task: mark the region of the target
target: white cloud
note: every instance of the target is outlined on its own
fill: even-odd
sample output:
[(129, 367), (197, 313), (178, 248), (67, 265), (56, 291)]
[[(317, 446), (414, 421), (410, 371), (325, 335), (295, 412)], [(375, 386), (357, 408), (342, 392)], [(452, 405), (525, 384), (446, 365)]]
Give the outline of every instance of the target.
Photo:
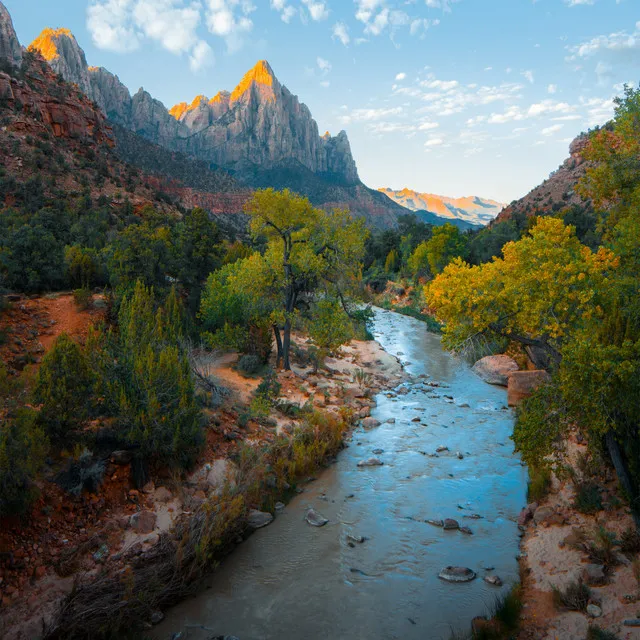
[(317, 65), (321, 72), (326, 75), (330, 72), (332, 67), (331, 63), (327, 60), (323, 58), (318, 56), (317, 59)]
[(211, 33), (224, 39), (229, 52), (234, 52), (241, 48), (243, 43), (243, 36), (251, 31), (253, 27), (253, 22), (248, 16), (255, 10), (255, 6), (248, 0), (207, 0), (206, 17), (206, 24)]
[(436, 137), (438, 138), (431, 138), (424, 143), (425, 148), (426, 147), (431, 147), (440, 146), (444, 144), (444, 139), (440, 137)]
[(553, 84), (549, 84), (547, 88), (547, 92), (552, 95), (556, 93), (557, 91), (557, 85)]
[(565, 4), (566, 4), (570, 7), (578, 6), (583, 5), (593, 5), (595, 4), (595, 0), (564, 0)]
[(340, 40), (345, 47), (349, 44), (350, 38), (347, 25), (342, 22), (338, 22), (333, 26), (332, 33), (332, 38)]
[(532, 84), (534, 83), (534, 76), (533, 71), (529, 70), (525, 70), (527, 71), (522, 72), (522, 76)]
[(302, 0), (303, 3), (307, 8), (311, 17), (315, 21), (321, 21), (326, 19), (329, 15), (329, 10), (324, 1), (318, 0)]
[(296, 9), (292, 6), (288, 4), (286, 0), (270, 0), (270, 5), (272, 9), (280, 13), (281, 20), (288, 24), (291, 20), (297, 13)]
[(403, 107), (394, 107), (386, 108), (361, 108), (353, 110), (349, 115), (340, 116), (341, 121), (345, 124), (352, 122), (364, 122), (380, 120), (386, 117), (391, 116), (398, 115), (403, 113)]
[(541, 133), (546, 136), (550, 136), (559, 131), (565, 126), (561, 124), (557, 124), (544, 128)]
[(406, 77), (406, 73), (402, 72), (399, 72), (395, 77), (396, 81), (401, 81), (405, 79)]
[(197, 2), (185, 3), (181, 0), (93, 0), (87, 9), (87, 27), (97, 48), (123, 53), (137, 50), (146, 39), (156, 42), (166, 50), (176, 55), (187, 54), (191, 70), (197, 71), (213, 62), (213, 53), (208, 43), (198, 37), (197, 29), (201, 22), (201, 5)]

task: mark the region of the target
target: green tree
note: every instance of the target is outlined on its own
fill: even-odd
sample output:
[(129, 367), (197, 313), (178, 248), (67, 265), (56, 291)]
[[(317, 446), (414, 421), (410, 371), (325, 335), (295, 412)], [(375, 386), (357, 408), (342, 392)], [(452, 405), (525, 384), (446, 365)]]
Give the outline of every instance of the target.
[(77, 343), (64, 332), (56, 340), (44, 358), (36, 376), (34, 390), (34, 400), (41, 405), (38, 419), (53, 440), (61, 441), (77, 430), (88, 417), (94, 379), (94, 374), (89, 368), (87, 359), (83, 351)]
[(261, 281), (269, 284), (268, 296), (279, 300), (272, 316), (278, 352), (278, 361), (282, 360), (285, 369), (290, 369), (290, 345), (292, 324), (301, 298), (306, 294), (313, 294), (321, 286), (336, 294), (346, 312), (345, 292), (353, 288), (360, 278), (362, 260), (364, 255), (364, 244), (367, 234), (362, 220), (354, 220), (346, 211), (336, 210), (330, 213), (313, 208), (308, 199), (299, 196), (287, 190), (277, 192), (272, 189), (258, 190), (247, 204), (245, 210), (251, 216), (250, 229), (254, 239), (265, 238), (266, 244), (264, 259), (267, 275)]
[(349, 317), (344, 313), (338, 301), (324, 298), (318, 301), (314, 306), (311, 313), (311, 317), (308, 323), (309, 335), (320, 350), (325, 354), (331, 353), (354, 337), (354, 329)]
[(389, 273), (393, 273), (397, 272), (400, 266), (400, 258), (398, 253), (395, 249), (391, 249), (387, 255), (384, 266), (385, 272)]
[(427, 257), (432, 274), (439, 274), (453, 259), (464, 256), (466, 249), (466, 239), (460, 232), (458, 228), (448, 223), (434, 228), (431, 239), (427, 243)]
[(430, 272), (428, 243), (426, 241), (419, 244), (410, 255), (407, 264), (408, 268), (412, 276), (416, 279), (421, 276), (427, 276)]

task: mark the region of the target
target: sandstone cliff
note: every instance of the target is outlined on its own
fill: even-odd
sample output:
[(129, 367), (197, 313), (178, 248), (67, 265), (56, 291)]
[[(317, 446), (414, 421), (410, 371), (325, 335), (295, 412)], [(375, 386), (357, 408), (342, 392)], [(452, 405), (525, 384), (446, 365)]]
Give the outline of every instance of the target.
[(13, 67), (20, 66), (22, 59), (22, 48), (16, 35), (10, 15), (5, 6), (0, 1), (0, 61), (9, 66)]
[(543, 183), (536, 187), (524, 197), (508, 205), (496, 218), (496, 222), (506, 220), (515, 215), (543, 215), (555, 212), (572, 205), (590, 210), (590, 203), (583, 200), (581, 196), (575, 191), (576, 186), (585, 173), (587, 164), (582, 156), (582, 152), (588, 141), (587, 134), (582, 134), (572, 141), (569, 148), (569, 157)]
[(380, 191), (399, 204), (413, 211), (428, 211), (441, 218), (447, 219), (451, 222), (461, 220), (473, 225), (485, 225), (495, 218), (506, 205), (497, 201), (473, 196), (458, 198), (453, 198), (427, 193), (422, 193), (409, 189), (395, 190), (388, 188), (381, 188)]

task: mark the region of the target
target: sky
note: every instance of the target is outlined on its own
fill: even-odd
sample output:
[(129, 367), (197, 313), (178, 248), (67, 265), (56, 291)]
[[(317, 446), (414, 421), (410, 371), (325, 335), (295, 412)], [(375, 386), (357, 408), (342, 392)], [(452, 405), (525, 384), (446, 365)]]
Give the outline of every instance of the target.
[(449, 196), (482, 196), (506, 202), (522, 197), (567, 158), (569, 142), (579, 133), (608, 120), (625, 83), (637, 86), (640, 79), (640, 0), (2, 0), (10, 11), (20, 42), (26, 46), (46, 27), (67, 27), (74, 33), (90, 65), (103, 66), (117, 75), (133, 93), (142, 86), (168, 107), (201, 94), (211, 97), (221, 89), (233, 90), (243, 74), (260, 59), (267, 59), (279, 80), (309, 106), (321, 132), (347, 131), (361, 178), (369, 187), (407, 188)]

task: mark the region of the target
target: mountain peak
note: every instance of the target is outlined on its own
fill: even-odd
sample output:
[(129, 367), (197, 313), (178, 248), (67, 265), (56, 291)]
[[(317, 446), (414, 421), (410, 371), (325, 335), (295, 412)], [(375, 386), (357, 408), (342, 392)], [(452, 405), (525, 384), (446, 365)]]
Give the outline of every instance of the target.
[(2, 2), (0, 2), (0, 60), (6, 61), (12, 66), (20, 66), (22, 59), (22, 49), (15, 32), (10, 14)]
[(270, 88), (270, 91), (265, 92), (267, 95), (271, 93), (270, 97), (275, 98), (273, 87), (277, 85), (277, 80), (273, 71), (269, 64), (266, 60), (260, 60), (254, 67), (245, 74), (241, 81), (231, 94), (231, 102), (236, 101), (248, 91), (254, 85)]
[(63, 46), (62, 42), (65, 40), (70, 41), (70, 46), (79, 49), (77, 42), (71, 31), (65, 28), (51, 29), (53, 28), (45, 28), (35, 40), (29, 46), (29, 51), (37, 51), (50, 63), (55, 59), (60, 57)]

